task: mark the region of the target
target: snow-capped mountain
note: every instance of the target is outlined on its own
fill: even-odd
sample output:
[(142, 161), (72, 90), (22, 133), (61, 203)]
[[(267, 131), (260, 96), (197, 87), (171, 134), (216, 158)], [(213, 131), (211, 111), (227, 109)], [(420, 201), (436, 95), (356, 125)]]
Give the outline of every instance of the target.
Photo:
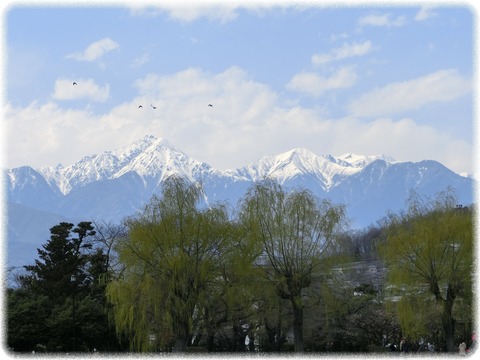
[(303, 148), (297, 148), (276, 156), (266, 156), (254, 163), (240, 169), (229, 171), (229, 173), (244, 177), (252, 181), (257, 181), (267, 177), (271, 177), (277, 180), (281, 184), (287, 183), (298, 177), (301, 177), (307, 174), (318, 182), (325, 191), (338, 184), (345, 178), (362, 170), (365, 166), (374, 161), (380, 159), (390, 163), (396, 162), (392, 159), (381, 155), (377, 156), (365, 156), (350, 154), (346, 154), (336, 157), (329, 155), (319, 156), (308, 150)]
[(253, 183), (266, 177), (274, 178), (287, 189), (306, 188), (321, 198), (328, 198), (335, 203), (346, 205), (352, 226), (357, 228), (366, 226), (380, 219), (389, 211), (398, 211), (404, 208), (406, 200), (412, 190), (424, 195), (431, 196), (450, 187), (454, 188), (461, 204), (473, 203), (473, 179), (456, 174), (436, 161), (408, 162), (398, 162), (384, 155), (370, 156), (347, 154), (338, 156), (326, 155), (317, 155), (307, 149), (297, 148), (282, 154), (266, 156), (251, 164), (239, 169), (220, 171), (187, 155), (164, 139), (148, 136), (130, 145), (116, 150), (85, 157), (72, 165), (34, 169), (27, 166), (4, 170), (8, 208), (8, 264), (17, 265), (30, 256), (32, 260), (36, 257), (35, 249), (48, 240), (50, 227), (66, 219), (74, 223), (91, 219), (117, 222), (127, 216), (133, 215), (149, 201), (153, 194), (160, 194), (164, 179), (174, 174), (201, 184), (204, 189), (204, 203), (227, 202), (234, 208)]
[(129, 146), (113, 151), (108, 151), (99, 155), (87, 156), (75, 163), (65, 168), (61, 167), (52, 168), (48, 167), (40, 169), (40, 172), (52, 187), (59, 190), (64, 196), (72, 191), (98, 181), (105, 181), (119, 178), (130, 172), (135, 173), (141, 177), (145, 184), (155, 181), (157, 185), (170, 175), (175, 174), (185, 177), (192, 181), (203, 174), (210, 174), (216, 171), (212, 168), (191, 158), (164, 139), (158, 139), (153, 136), (147, 136), (143, 139), (135, 142)]

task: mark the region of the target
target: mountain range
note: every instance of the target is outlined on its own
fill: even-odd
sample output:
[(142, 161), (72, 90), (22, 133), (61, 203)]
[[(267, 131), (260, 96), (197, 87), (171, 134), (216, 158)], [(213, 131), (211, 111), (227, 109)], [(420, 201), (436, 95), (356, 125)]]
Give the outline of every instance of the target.
[(345, 204), (352, 228), (363, 228), (382, 218), (389, 211), (397, 212), (403, 210), (411, 191), (430, 197), (452, 186), (460, 204), (469, 204), (473, 202), (473, 179), (455, 173), (436, 161), (400, 162), (383, 155), (369, 156), (346, 154), (340, 156), (318, 155), (304, 148), (296, 148), (278, 155), (263, 157), (256, 162), (242, 168), (222, 171), (194, 159), (164, 139), (149, 135), (125, 147), (97, 155), (87, 156), (70, 166), (45, 167), (36, 169), (26, 166), (4, 170), (7, 206), (7, 266), (19, 266), (32, 263), (37, 255), (35, 250), (48, 240), (50, 228), (61, 221), (77, 222), (95, 219), (116, 222), (139, 211), (155, 193), (160, 195), (163, 181), (170, 175), (178, 175), (203, 185), (205, 203), (226, 202), (234, 207), (253, 183), (266, 177), (274, 178), (287, 190), (307, 188), (320, 198), (327, 198), (337, 204)]

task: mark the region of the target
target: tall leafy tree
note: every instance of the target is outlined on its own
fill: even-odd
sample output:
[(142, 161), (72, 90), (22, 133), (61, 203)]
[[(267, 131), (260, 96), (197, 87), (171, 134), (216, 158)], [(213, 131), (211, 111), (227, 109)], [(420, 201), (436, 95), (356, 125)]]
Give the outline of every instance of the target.
[(220, 272), (214, 286), (211, 286), (204, 303), (203, 310), (195, 329), (195, 345), (203, 346), (209, 351), (221, 351), (238, 352), (247, 350), (246, 337), (248, 336), (250, 348), (254, 346), (255, 333), (260, 324), (265, 307), (266, 285), (257, 281), (261, 276), (260, 269), (255, 266), (255, 261), (261, 253), (261, 249), (257, 243), (245, 238), (243, 225), (231, 220), (228, 232), (231, 236), (227, 244), (223, 249), (221, 258), (219, 260)]
[(441, 319), (443, 333), (446, 349), (451, 352), (456, 349), (454, 339), (455, 325), (454, 306), (461, 299), (472, 299), (473, 253), (473, 214), (471, 208), (457, 207), (455, 198), (450, 190), (439, 194), (434, 201), (425, 201), (416, 196), (412, 197), (408, 213), (389, 218), (388, 238), (384, 248), (384, 254), (389, 264), (390, 282), (403, 290), (400, 294), (401, 298), (398, 308), (402, 329), (407, 335), (416, 336), (415, 332), (421, 332), (422, 318), (417, 315), (419, 309), (423, 307), (438, 308)]
[(163, 198), (154, 198), (139, 217), (128, 220), (129, 238), (120, 242), (118, 246), (119, 260), (124, 268), (121, 277), (107, 285), (107, 295), (114, 308), (117, 332), (131, 334), (131, 345), (133, 349), (143, 351), (159, 349), (178, 351), (185, 351), (188, 343), (191, 339), (193, 323), (214, 285), (221, 276), (221, 260), (229, 240), (229, 224), (227, 210), (221, 206), (213, 206), (206, 209), (199, 209), (198, 205), (202, 194), (201, 188), (182, 178), (171, 177), (163, 184)]
[(241, 214), (242, 219), (250, 228), (250, 235), (260, 241), (263, 247), (263, 253), (265, 260), (263, 266), (268, 281), (274, 283), (279, 296), (290, 301), (293, 313), (294, 348), (296, 352), (304, 352), (303, 325), (303, 320), (304, 305), (301, 291), (311, 285), (313, 271), (318, 271), (322, 261), (332, 255), (335, 249), (335, 236), (345, 223), (344, 209), (340, 206), (336, 206), (325, 200), (321, 202), (307, 190), (302, 190), (286, 193), (278, 183), (269, 180), (264, 182), (255, 184), (248, 192), (242, 205)]

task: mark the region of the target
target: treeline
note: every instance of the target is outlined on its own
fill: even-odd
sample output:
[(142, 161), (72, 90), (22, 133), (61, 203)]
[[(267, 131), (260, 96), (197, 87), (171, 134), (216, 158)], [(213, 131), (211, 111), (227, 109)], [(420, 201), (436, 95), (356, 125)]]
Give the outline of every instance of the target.
[[(436, 350), (455, 351), (459, 342), (464, 341), (471, 347), (472, 320), (473, 226), (471, 208), (458, 207), (450, 191), (440, 194), (431, 202), (412, 196), (409, 210), (403, 214), (391, 214), (375, 227), (353, 232), (348, 230), (344, 207), (319, 199), (305, 189), (287, 193), (278, 183), (266, 180), (251, 187), (236, 209), (229, 209), (223, 203), (201, 208), (202, 188), (184, 179), (173, 177), (164, 182), (162, 197), (154, 197), (141, 213), (117, 225), (99, 222), (61, 223), (52, 228), (50, 240), (38, 250), (39, 259), (16, 276), (16, 286), (7, 289), (6, 326), (6, 347), (15, 352), (247, 352), (378, 352), (398, 349), (402, 340), (402, 350), (421, 351), (424, 343), (435, 344)], [(373, 271), (374, 277), (365, 275), (365, 270)]]

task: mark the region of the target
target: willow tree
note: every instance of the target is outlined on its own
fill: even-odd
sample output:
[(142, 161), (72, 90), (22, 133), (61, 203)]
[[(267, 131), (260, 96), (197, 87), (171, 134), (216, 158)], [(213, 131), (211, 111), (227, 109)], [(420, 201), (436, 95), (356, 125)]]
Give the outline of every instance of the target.
[(249, 346), (253, 348), (257, 332), (264, 314), (266, 288), (265, 284), (258, 281), (262, 274), (260, 269), (253, 264), (261, 252), (258, 244), (246, 238), (244, 230), (240, 224), (231, 220), (228, 231), (231, 236), (228, 241), (228, 245), (223, 248), (221, 262), (220, 260), (221, 273), (209, 289), (203, 308), (199, 308), (199, 321), (195, 323), (193, 346), (205, 347), (207, 351), (220, 351), (239, 352), (247, 350), (246, 342), (247, 334), (250, 341)]
[(345, 224), (344, 207), (336, 206), (325, 200), (321, 202), (307, 190), (300, 190), (286, 193), (278, 183), (268, 180), (257, 184), (250, 188), (242, 204), (240, 217), (248, 226), (250, 236), (255, 238), (262, 243), (265, 261), (262, 265), (268, 280), (274, 284), (280, 297), (290, 301), (293, 313), (294, 348), (296, 352), (303, 352), (304, 348), (303, 331), (303, 307), (302, 290), (309, 287), (312, 282), (312, 276), (322, 262), (331, 255), (334, 248), (336, 232)]
[(422, 307), (427, 308), (429, 313), (436, 309), (441, 319), (443, 337), (448, 351), (455, 351), (454, 336), (455, 327), (454, 306), (460, 299), (470, 302), (472, 297), (473, 253), (473, 234), (472, 209), (456, 206), (455, 197), (449, 192), (439, 193), (434, 201), (428, 202), (414, 196), (410, 202), (409, 211), (405, 214), (394, 216), (389, 220), (388, 237), (383, 250), (388, 263), (390, 283), (400, 290), (400, 300), (397, 306), (403, 333), (412, 336), (420, 335), (423, 327), (429, 319), (425, 319), (417, 313), (423, 313)]
[(131, 345), (134, 350), (145, 351), (171, 348), (175, 351), (184, 351), (191, 338), (193, 322), (198, 310), (208, 298), (208, 293), (221, 274), (220, 262), (229, 237), (227, 212), (222, 206), (216, 206), (201, 210), (197, 207), (203, 191), (183, 178), (171, 177), (164, 184), (162, 198), (153, 198), (140, 215), (127, 221), (129, 236), (118, 244), (117, 248), (119, 259), (124, 269), (120, 277), (107, 286), (107, 296), (113, 305), (117, 332), (128, 334), (131, 338)]

